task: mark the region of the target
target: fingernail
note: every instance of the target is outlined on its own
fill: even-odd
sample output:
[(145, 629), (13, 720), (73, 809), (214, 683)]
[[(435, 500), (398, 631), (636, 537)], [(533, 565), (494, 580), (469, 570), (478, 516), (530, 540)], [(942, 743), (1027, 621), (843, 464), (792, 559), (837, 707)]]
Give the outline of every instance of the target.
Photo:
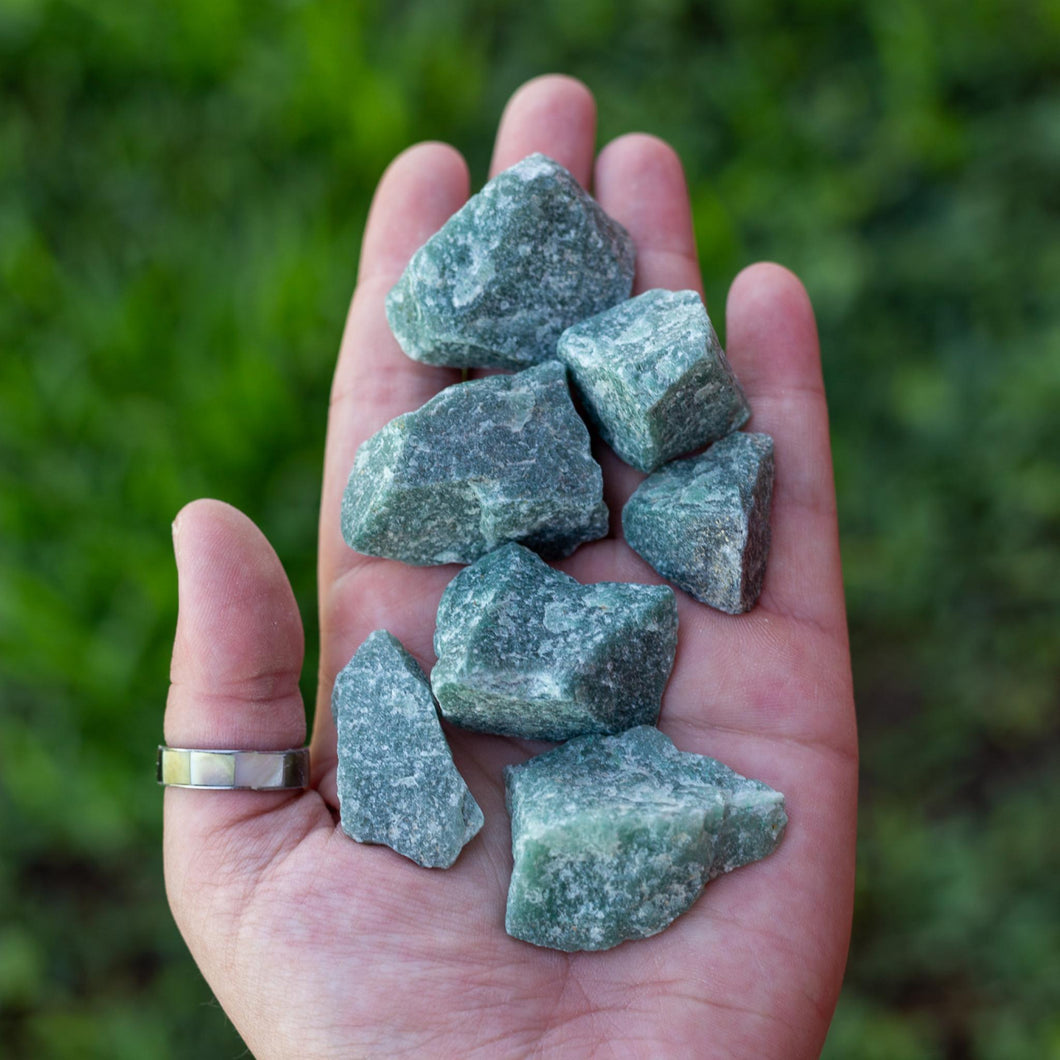
[(183, 510), (177, 514), (171, 525), (171, 530), (174, 552), (175, 557), (179, 560), (179, 542), (183, 519)]

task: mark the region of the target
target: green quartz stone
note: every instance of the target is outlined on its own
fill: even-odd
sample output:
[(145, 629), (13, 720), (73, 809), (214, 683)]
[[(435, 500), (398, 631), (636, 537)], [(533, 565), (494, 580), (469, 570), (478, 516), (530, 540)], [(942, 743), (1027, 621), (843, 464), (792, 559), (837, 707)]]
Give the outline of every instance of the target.
[(699, 758), (703, 776), (708, 778), (723, 794), (726, 804), (725, 819), (717, 835), (713, 861), (708, 874), (708, 880), (765, 857), (774, 850), (787, 823), (783, 796), (761, 781), (745, 778), (718, 760), (704, 756)]
[(602, 494), (602, 471), (590, 455), (588, 430), (574, 409), (562, 364), (552, 361), (513, 375), (499, 375), (452, 385), (415, 411), (394, 419), (360, 446), (342, 501), (342, 532), (347, 543), (360, 553), (391, 558), (417, 565), (471, 562), (505, 542), (520, 541), (550, 556), (568, 555), (582, 542), (606, 535), (609, 515)]
[(628, 233), (605, 213), (566, 169), (542, 154), (533, 154), (494, 178), (417, 251), (386, 300), (387, 318), (400, 345), (410, 357), (428, 363), (463, 367), (476, 366), (519, 369), (555, 357), (556, 341), (564, 328), (630, 297), (634, 272), (634, 246)]
[(454, 765), (426, 678), (416, 661), (390, 633), (380, 629), (370, 635), (336, 679), (331, 706), (337, 728), (337, 781), (341, 828), (358, 842), (383, 844), (425, 867), (449, 867), (483, 824), (483, 814)]
[(761, 591), (770, 543), (769, 519), (774, 475), (773, 440), (767, 434), (735, 432), (717, 442), (701, 455), (667, 464), (646, 479), (628, 501), (621, 515), (626, 542), (660, 573), (696, 599), (734, 615), (752, 609)]
[(778, 843), (786, 825), (783, 796), (760, 782), (744, 779), (714, 759), (678, 751), (661, 731), (644, 725), (613, 736), (584, 736), (505, 771), (507, 803), (511, 817), (514, 866), (508, 896), (505, 927), (509, 934), (534, 944), (566, 951), (608, 949), (626, 940), (648, 937), (664, 929), (693, 904), (712, 877), (768, 855)]
[(482, 558), (456, 576), (444, 592), (439, 608), (434, 643), (438, 661), (431, 674), (432, 687), (446, 720), (477, 731), (532, 738), (559, 740), (586, 733), (611, 733), (657, 720), (662, 694), (673, 665), (677, 641), (677, 617), (675, 595), (669, 587), (624, 583), (580, 584), (519, 545), (508, 545)]
[(676, 457), (723, 437), (747, 422), (751, 410), (730, 368), (698, 292), (654, 289), (568, 328), (559, 339), (557, 356), (566, 363), (586, 409), (604, 439), (624, 461), (647, 473)]

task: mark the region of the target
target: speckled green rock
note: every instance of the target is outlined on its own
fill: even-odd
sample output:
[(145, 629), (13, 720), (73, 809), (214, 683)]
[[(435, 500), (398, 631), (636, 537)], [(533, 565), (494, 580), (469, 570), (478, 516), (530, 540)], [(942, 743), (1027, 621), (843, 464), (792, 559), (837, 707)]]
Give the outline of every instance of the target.
[(434, 645), (438, 660), (430, 679), (444, 718), (463, 727), (505, 735), (560, 740), (585, 733), (608, 733), (657, 720), (662, 694), (673, 665), (677, 640), (677, 616), (674, 592), (667, 587), (613, 582), (585, 585), (550, 567), (526, 548), (511, 544), (490, 554), (457, 575), (445, 590), (439, 607)]
[(410, 357), (428, 363), (465, 367), (480, 366), (517, 369), (555, 357), (556, 341), (566, 327), (630, 297), (634, 271), (634, 247), (629, 234), (606, 214), (565, 168), (543, 155), (534, 153), (493, 179), (416, 252), (386, 300), (386, 315), (399, 344)]
[(762, 782), (744, 777), (716, 759), (697, 755), (702, 775), (722, 792), (726, 805), (725, 818), (716, 836), (713, 860), (707, 875), (711, 879), (767, 856), (774, 850), (785, 828), (787, 820), (783, 795)]
[(417, 565), (471, 562), (505, 542), (520, 541), (548, 556), (568, 555), (582, 542), (606, 535), (609, 515), (602, 498), (602, 471), (590, 455), (588, 430), (575, 411), (562, 365), (554, 360), (513, 375), (499, 375), (450, 386), (417, 410), (394, 419), (359, 447), (342, 502), (342, 532), (347, 543), (357, 551)]
[(356, 841), (386, 845), (424, 867), (450, 867), (464, 846), (483, 826), (483, 814), (454, 765), (427, 681), (417, 662), (390, 633), (380, 629), (370, 635), (336, 679), (331, 706), (337, 728), (337, 785), (342, 829)]
[(629, 499), (621, 515), (626, 542), (661, 574), (700, 601), (731, 614), (743, 613), (755, 605), (762, 588), (770, 542), (769, 519), (774, 475), (773, 442), (767, 434), (735, 432), (717, 442), (699, 456), (671, 462), (648, 477)]
[(664, 929), (695, 902), (710, 878), (768, 855), (777, 845), (787, 822), (783, 796), (760, 782), (744, 779), (713, 759), (678, 751), (664, 734), (651, 727), (637, 727), (615, 736), (584, 736), (505, 771), (507, 802), (512, 822), (513, 869), (507, 902), (506, 929), (510, 935), (538, 945), (566, 951), (607, 949), (627, 940), (648, 937)]
[(745, 424), (751, 411), (730, 367), (697, 291), (651, 290), (568, 328), (559, 339), (557, 356), (566, 363), (586, 409), (604, 439), (625, 462), (648, 473), (673, 458), (713, 442)]

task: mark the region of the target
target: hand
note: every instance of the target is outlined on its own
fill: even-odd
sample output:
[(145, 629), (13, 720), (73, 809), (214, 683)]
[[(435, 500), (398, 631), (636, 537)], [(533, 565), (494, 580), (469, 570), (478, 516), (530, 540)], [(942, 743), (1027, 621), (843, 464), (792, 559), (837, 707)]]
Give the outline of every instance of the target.
[[(339, 500), (358, 445), (395, 415), (415, 409), (459, 374), (408, 360), (389, 333), (382, 302), (414, 250), (467, 199), (468, 175), (460, 155), (442, 144), (421, 144), (401, 154), (381, 179), (367, 223), (359, 274), (336, 371), (329, 418), (319, 543), (321, 674), (313, 739), (313, 786), (303, 794), (166, 790), (165, 881), (176, 921), (221, 1004), (258, 1058), (592, 1056), (802, 1058), (819, 1054), (842, 980), (851, 919), (856, 805), (856, 740), (826, 413), (813, 313), (800, 283), (780, 266), (754, 265), (736, 277), (727, 304), (727, 353), (753, 407), (750, 429), (772, 433), (777, 447), (771, 555), (760, 603), (738, 618), (711, 610), (679, 592), (680, 647), (659, 723), (680, 749), (708, 754), (785, 792), (791, 824), (775, 855), (713, 882), (689, 912), (658, 936), (599, 953), (562, 954), (513, 940), (502, 929), (511, 855), (500, 770), (530, 753), (519, 741), (448, 730), (455, 759), (485, 814), (486, 825), (449, 871), (425, 870), (384, 847), (355, 844), (337, 826), (335, 731), (328, 706), (333, 678), (371, 630), (386, 627), (429, 668), (436, 605), (455, 568), (417, 568), (354, 554), (339, 536)], [(183, 509), (173, 527), (181, 600), (164, 736), (170, 745), (270, 749), (298, 746), (305, 738), (305, 716), (298, 690), (303, 636), (295, 601), (275, 553), (248, 519), (220, 502), (198, 501)], [(632, 234), (638, 247), (637, 288), (701, 288), (681, 163), (665, 144), (644, 134), (621, 137), (594, 158), (594, 104), (586, 88), (565, 77), (531, 81), (512, 98), (499, 127), (492, 168), (496, 172), (539, 149), (567, 166)], [(613, 537), (583, 546), (559, 566), (580, 580), (660, 581), (621, 540), (620, 507), (642, 476), (603, 455)]]

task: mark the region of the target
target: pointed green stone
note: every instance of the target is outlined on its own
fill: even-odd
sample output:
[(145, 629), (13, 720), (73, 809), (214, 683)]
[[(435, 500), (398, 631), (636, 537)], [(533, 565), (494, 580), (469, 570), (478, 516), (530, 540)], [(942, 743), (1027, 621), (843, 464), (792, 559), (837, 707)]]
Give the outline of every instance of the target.
[(531, 738), (560, 740), (585, 733), (608, 733), (656, 721), (678, 643), (675, 594), (667, 587), (625, 583), (582, 584), (547, 565), (533, 553), (513, 543), (486, 556), (454, 577), (443, 595), (438, 612), (434, 645), (438, 660), (430, 679), (444, 717), (455, 724), (480, 731)]
[(518, 369), (555, 357), (556, 341), (566, 327), (630, 297), (634, 271), (634, 246), (629, 234), (606, 214), (565, 168), (542, 154), (532, 154), (490, 181), (414, 254), (401, 278), (386, 299), (387, 317), (395, 337), (408, 356), (427, 363), (464, 367), (476, 366)]
[(699, 456), (670, 462), (648, 477), (629, 499), (621, 515), (626, 542), (661, 574), (700, 601), (731, 614), (746, 612), (755, 605), (762, 588), (770, 542), (769, 520), (774, 476), (773, 441), (767, 434), (735, 432), (717, 442)]
[(751, 411), (730, 367), (698, 292), (654, 289), (570, 327), (560, 338), (556, 355), (567, 364), (584, 405), (605, 440), (624, 461), (647, 473), (677, 456), (698, 449), (732, 432), (746, 422)]
[(483, 814), (454, 765), (427, 681), (416, 660), (385, 629), (372, 633), (337, 677), (332, 696), (332, 711), (337, 725), (337, 785), (342, 829), (356, 841), (386, 845), (424, 867), (450, 867), (464, 846), (483, 826)]
[(701, 774), (721, 791), (726, 803), (725, 819), (717, 834), (713, 861), (708, 873), (708, 880), (765, 857), (775, 849), (787, 821), (783, 796), (763, 782), (743, 777), (716, 759), (703, 756), (700, 760)]
[(522, 372), (459, 383), (442, 391), (419, 409), (391, 421), (359, 447), (342, 501), (342, 532), (347, 543), (359, 552), (420, 565), (471, 562), (504, 543), (517, 540), (549, 556), (568, 555), (582, 542), (606, 535), (609, 515), (602, 494), (602, 471), (590, 454), (589, 432), (573, 407), (563, 364), (551, 361)]
[(627, 940), (647, 937), (663, 930), (694, 903), (712, 877), (768, 855), (777, 845), (786, 825), (783, 796), (757, 781), (746, 780), (713, 759), (678, 751), (664, 734), (651, 727), (637, 727), (615, 736), (584, 736), (505, 771), (507, 803), (512, 823), (513, 870), (505, 915), (508, 934), (534, 944), (566, 951), (607, 949)]

